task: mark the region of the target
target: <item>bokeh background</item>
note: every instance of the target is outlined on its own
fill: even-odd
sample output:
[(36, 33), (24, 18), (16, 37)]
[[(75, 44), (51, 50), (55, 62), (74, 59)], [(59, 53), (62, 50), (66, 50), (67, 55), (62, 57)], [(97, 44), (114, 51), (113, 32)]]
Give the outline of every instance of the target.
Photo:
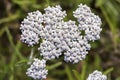
[(66, 20), (76, 20), (73, 16), (72, 12), (75, 10), (80, 3), (86, 4), (91, 7), (92, 11), (96, 14), (100, 16), (102, 20), (102, 29), (101, 36), (100, 40), (91, 43), (92, 47), (88, 54), (86, 59), (85, 60), (78, 63), (79, 64), (75, 64), (65, 63), (62, 56), (61, 59), (53, 60), (47, 62), (47, 68), (49, 69), (49, 73), (46, 80), (86, 80), (86, 79), (90, 73), (91, 73), (95, 70), (99, 70), (101, 71), (108, 76), (108, 80), (120, 80), (120, 0), (0, 0), (0, 80), (33, 80), (25, 75), (26, 71), (26, 69), (30, 66), (26, 64), (28, 62), (31, 51), (34, 53), (33, 57), (38, 57), (39, 53), (37, 50), (38, 45), (37, 44), (35, 48), (29, 47), (27, 45), (20, 42), (20, 35), (21, 33), (19, 29), (21, 21), (26, 17), (28, 12), (33, 12), (31, 11), (39, 10), (44, 13), (44, 8), (48, 7), (49, 6), (53, 6), (59, 4), (64, 9), (62, 10), (66, 10), (68, 15), (65, 19)]

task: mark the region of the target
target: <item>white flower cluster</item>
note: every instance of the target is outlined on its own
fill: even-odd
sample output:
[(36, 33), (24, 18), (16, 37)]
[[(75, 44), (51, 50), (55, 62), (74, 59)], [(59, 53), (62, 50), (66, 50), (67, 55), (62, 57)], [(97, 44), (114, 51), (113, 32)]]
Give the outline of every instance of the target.
[(88, 43), (84, 38), (83, 40), (83, 36), (81, 36), (77, 26), (76, 26), (74, 21), (69, 21), (64, 24), (66, 25), (64, 25), (62, 30), (64, 31), (63, 35), (61, 36), (63, 36), (63, 40), (61, 41), (64, 41), (60, 43), (64, 43), (61, 47), (63, 46), (63, 50), (65, 51), (64, 54), (64, 56), (65, 54), (64, 59), (66, 62), (77, 63), (81, 60), (85, 59), (85, 57), (88, 52), (87, 50), (90, 50), (90, 46), (91, 47), (89, 43), (88, 45)]
[[(88, 54), (88, 50), (90, 50), (91, 46), (89, 43), (89, 41), (93, 41), (98, 39), (101, 37), (99, 36), (102, 29), (100, 28), (101, 24), (101, 19), (93, 13), (91, 12), (90, 8), (85, 5), (80, 4), (78, 8), (72, 13), (74, 13), (74, 17), (78, 19), (79, 24), (78, 27), (75, 23), (75, 21), (71, 21), (71, 20), (65, 22), (63, 19), (63, 18), (67, 15), (65, 11), (62, 11), (62, 8), (58, 5), (54, 7), (48, 7), (44, 9), (45, 13), (43, 15), (41, 12), (37, 11), (29, 13), (28, 14), (27, 18), (23, 20), (20, 28), (22, 33), (21, 37), (21, 41), (27, 44), (29, 45), (27, 46), (32, 46), (35, 44), (39, 43), (39, 39), (42, 39), (42, 43), (41, 43), (39, 48), (37, 49), (40, 51), (40, 55), (44, 57), (42, 58), (45, 60), (49, 60), (57, 58), (59, 58), (60, 55), (64, 54), (64, 59), (66, 62), (77, 63), (81, 60), (85, 59), (86, 55)], [(43, 68), (43, 64), (45, 67), (45, 63), (44, 61), (40, 61), (37, 59), (35, 59), (35, 61), (28, 70), (27, 75), (32, 77), (38, 79), (46, 78), (47, 72), (48, 71)], [(85, 35), (83, 35), (82, 36), (81, 31), (85, 31)], [(41, 65), (42, 67), (42, 68), (40, 67)]]
[(81, 30), (85, 31), (85, 36), (84, 36), (88, 41), (92, 41), (96, 40), (100, 38), (100, 33), (102, 29), (100, 27), (102, 23), (100, 18), (98, 18), (100, 17), (91, 12), (90, 8), (88, 6), (80, 4), (78, 8), (72, 13), (74, 13), (74, 17), (77, 18), (77, 19), (79, 23), (78, 27), (80, 31)]
[(46, 65), (46, 61), (44, 60), (40, 60), (36, 58), (35, 58), (33, 63), (30, 67), (29, 69), (28, 67), (26, 74), (31, 77), (35, 79), (35, 80), (38, 79), (46, 79), (46, 75), (48, 74), (48, 70), (45, 69)]
[(43, 21), (43, 16), (41, 12), (37, 11), (29, 13), (28, 14), (27, 18), (26, 18), (23, 20), (20, 28), (22, 33), (20, 40), (25, 43), (29, 45), (27, 46), (33, 46), (35, 44), (39, 43), (40, 36), (39, 38), (40, 34), (40, 33), (42, 30), (43, 25), (41, 24)]
[(66, 12), (61, 10), (63, 9), (58, 5), (54, 6), (56, 7), (50, 7), (50, 6), (44, 9), (45, 10), (44, 19), (44, 23), (47, 25), (52, 25), (56, 24), (56, 23), (61, 21), (66, 15)]
[(76, 27), (75, 22), (70, 20), (71, 21), (66, 22), (62, 21), (63, 22), (59, 22), (54, 25), (50, 26), (50, 25), (45, 26), (44, 30), (43, 28), (44, 33), (42, 34), (45, 34), (44, 39), (45, 39), (38, 49), (39, 50), (41, 51), (40, 55), (42, 55), (44, 59), (48, 60), (55, 59), (56, 57), (58, 58), (63, 52), (65, 56), (64, 55), (64, 60), (67, 62), (77, 63), (81, 60), (83, 60), (88, 52), (86, 51), (89, 50), (90, 50), (90, 44), (88, 44), (87, 40), (83, 39), (82, 35), (81, 37), (80, 34), (80, 33), (77, 26)]
[(88, 75), (90, 76), (86, 79), (89, 80), (107, 80), (107, 77), (104, 75), (99, 71), (96, 70), (92, 73)]
[[(67, 62), (77, 63), (81, 60), (83, 60), (90, 49), (91, 46), (90, 45), (88, 42), (92, 40), (96, 40), (100, 38), (99, 35), (102, 29), (100, 28), (101, 24), (101, 22), (100, 18), (93, 13), (91, 12), (90, 8), (85, 5), (80, 4), (78, 8), (74, 11), (74, 17), (78, 19), (79, 25), (77, 26), (74, 21), (69, 20), (71, 21), (64, 22), (63, 19), (66, 15), (66, 12), (61, 10), (63, 9), (59, 6), (45, 8), (45, 14), (42, 15), (42, 13), (38, 11), (33, 12), (29, 13), (28, 14), (27, 18), (23, 21), (20, 28), (22, 32), (21, 39), (24, 42), (31, 46), (39, 42), (38, 41), (41, 37), (43, 40), (43, 42), (38, 49), (41, 53), (39, 54), (42, 55), (44, 59), (49, 60), (57, 58), (63, 53), (64, 53), (64, 60)], [(85, 31), (85, 35), (81, 35), (80, 31), (83, 30)]]

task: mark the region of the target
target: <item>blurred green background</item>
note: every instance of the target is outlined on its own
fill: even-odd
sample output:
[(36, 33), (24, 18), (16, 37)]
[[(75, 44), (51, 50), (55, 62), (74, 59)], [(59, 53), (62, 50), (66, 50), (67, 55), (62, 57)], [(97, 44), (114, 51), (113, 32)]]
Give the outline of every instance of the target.
[(67, 11), (68, 16), (64, 19), (66, 20), (70, 20), (68, 19), (76, 20), (73, 16), (72, 12), (75, 10), (80, 3), (86, 4), (91, 7), (92, 11), (96, 14), (100, 16), (102, 20), (102, 26), (101, 39), (92, 43), (91, 42), (92, 48), (84, 61), (79, 62), (78, 64), (74, 64), (66, 63), (63, 61), (63, 57), (61, 57), (61, 59), (56, 60), (52, 60), (48, 62), (47, 63), (47, 68), (49, 69), (49, 73), (46, 80), (85, 80), (88, 76), (88, 74), (92, 73), (96, 69), (101, 71), (108, 76), (108, 80), (120, 80), (120, 0), (0, 0), (0, 80), (32, 80), (31, 78), (27, 77), (25, 73), (27, 68), (29, 67), (27, 64), (32, 49), (34, 53), (34, 57), (39, 56), (39, 51), (38, 53), (37, 48), (38, 44), (34, 49), (32, 47), (28, 47), (27, 45), (20, 42), (20, 35), (21, 33), (19, 29), (21, 21), (27, 16), (27, 13), (32, 11), (39, 10), (44, 13), (44, 8), (45, 8), (50, 5), (51, 6), (57, 5), (57, 4), (61, 5), (62, 9)]

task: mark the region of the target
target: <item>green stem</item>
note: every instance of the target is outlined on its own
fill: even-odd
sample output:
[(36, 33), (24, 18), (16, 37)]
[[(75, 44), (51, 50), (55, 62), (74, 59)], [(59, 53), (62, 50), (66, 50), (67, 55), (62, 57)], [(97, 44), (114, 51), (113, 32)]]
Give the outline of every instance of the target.
[(67, 80), (74, 80), (72, 76), (71, 70), (70, 70), (69, 66), (66, 65), (65, 68), (65, 70), (69, 79)]
[(57, 62), (59, 63), (56, 63), (50, 66), (47, 66), (47, 69), (50, 70), (54, 69), (62, 64), (62, 62)]
[(17, 49), (15, 45), (14, 45), (12, 36), (7, 26), (5, 29), (5, 30), (7, 34), (9, 40), (12, 47), (15, 51), (16, 55), (19, 55), (17, 56), (21, 59), (23, 59), (22, 55), (21, 54), (18, 49), (18, 47)]

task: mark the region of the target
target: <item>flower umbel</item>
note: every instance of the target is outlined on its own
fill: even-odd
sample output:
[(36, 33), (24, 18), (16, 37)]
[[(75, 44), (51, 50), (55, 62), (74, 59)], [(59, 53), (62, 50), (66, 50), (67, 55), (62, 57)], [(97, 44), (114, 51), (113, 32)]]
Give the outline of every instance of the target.
[[(20, 40), (25, 43), (29, 45), (27, 46), (32, 46), (39, 43), (39, 39), (43, 40), (42, 41), (39, 48), (38, 49), (40, 53), (41, 56), (43, 56), (43, 60), (35, 59), (34, 60), (33, 64), (28, 69), (26, 73), (29, 76), (35, 79), (42, 79), (46, 78), (47, 72), (49, 72), (45, 69), (46, 63), (46, 61), (49, 60), (57, 58), (59, 58), (60, 55), (64, 54), (64, 59), (66, 62), (77, 63), (82, 60), (85, 59), (87, 54), (91, 47), (92, 46), (88, 43), (91, 41), (94, 41), (100, 38), (100, 33), (102, 29), (100, 27), (102, 23), (100, 18), (92, 12), (88, 6), (81, 4), (80, 4), (78, 8), (73, 12), (73, 16), (78, 19), (78, 25), (76, 25), (76, 22), (71, 20), (67, 21), (65, 21), (63, 20), (67, 14), (66, 15), (66, 11), (62, 11), (62, 8), (58, 5), (54, 7), (50, 7), (50, 6), (44, 9), (45, 13), (43, 14), (39, 11), (38, 10), (33, 12), (28, 13), (28, 16), (22, 21), (20, 29), (22, 33)], [(82, 35), (82, 31), (85, 31), (85, 35)], [(90, 78), (90, 79), (88, 78), (88, 80), (94, 80)], [(104, 80), (106, 79), (101, 79), (100, 77), (100, 80)], [(99, 75), (102, 75), (100, 72)], [(94, 72), (97, 73), (97, 72), (98, 71)], [(97, 80), (97, 78), (94, 79)]]
[(36, 11), (28, 13), (27, 19), (26, 17), (23, 21), (22, 21), (20, 29), (22, 33), (20, 40), (25, 43), (29, 45), (27, 46), (33, 46), (35, 44), (39, 43), (40, 35), (40, 34), (42, 30), (43, 25), (41, 24), (43, 21), (43, 17), (42, 13), (38, 11)]
[(80, 4), (78, 8), (72, 13), (74, 13), (74, 17), (77, 18), (79, 24), (78, 27), (79, 30), (84, 30), (85, 32), (85, 36), (84, 37), (89, 41), (93, 41), (99, 39), (100, 39), (100, 33), (102, 29), (100, 27), (102, 23), (100, 18), (98, 18), (100, 17), (91, 12), (90, 8), (88, 6), (81, 4)]
[(36, 58), (35, 57), (34, 61), (30, 67), (29, 69), (28, 67), (26, 74), (31, 77), (35, 79), (46, 79), (46, 75), (48, 74), (48, 70), (45, 69), (46, 65), (46, 61), (44, 60), (40, 60)]
[(96, 70), (92, 73), (88, 75), (90, 76), (86, 79), (89, 80), (107, 80), (107, 77), (106, 76), (102, 74), (102, 72)]

